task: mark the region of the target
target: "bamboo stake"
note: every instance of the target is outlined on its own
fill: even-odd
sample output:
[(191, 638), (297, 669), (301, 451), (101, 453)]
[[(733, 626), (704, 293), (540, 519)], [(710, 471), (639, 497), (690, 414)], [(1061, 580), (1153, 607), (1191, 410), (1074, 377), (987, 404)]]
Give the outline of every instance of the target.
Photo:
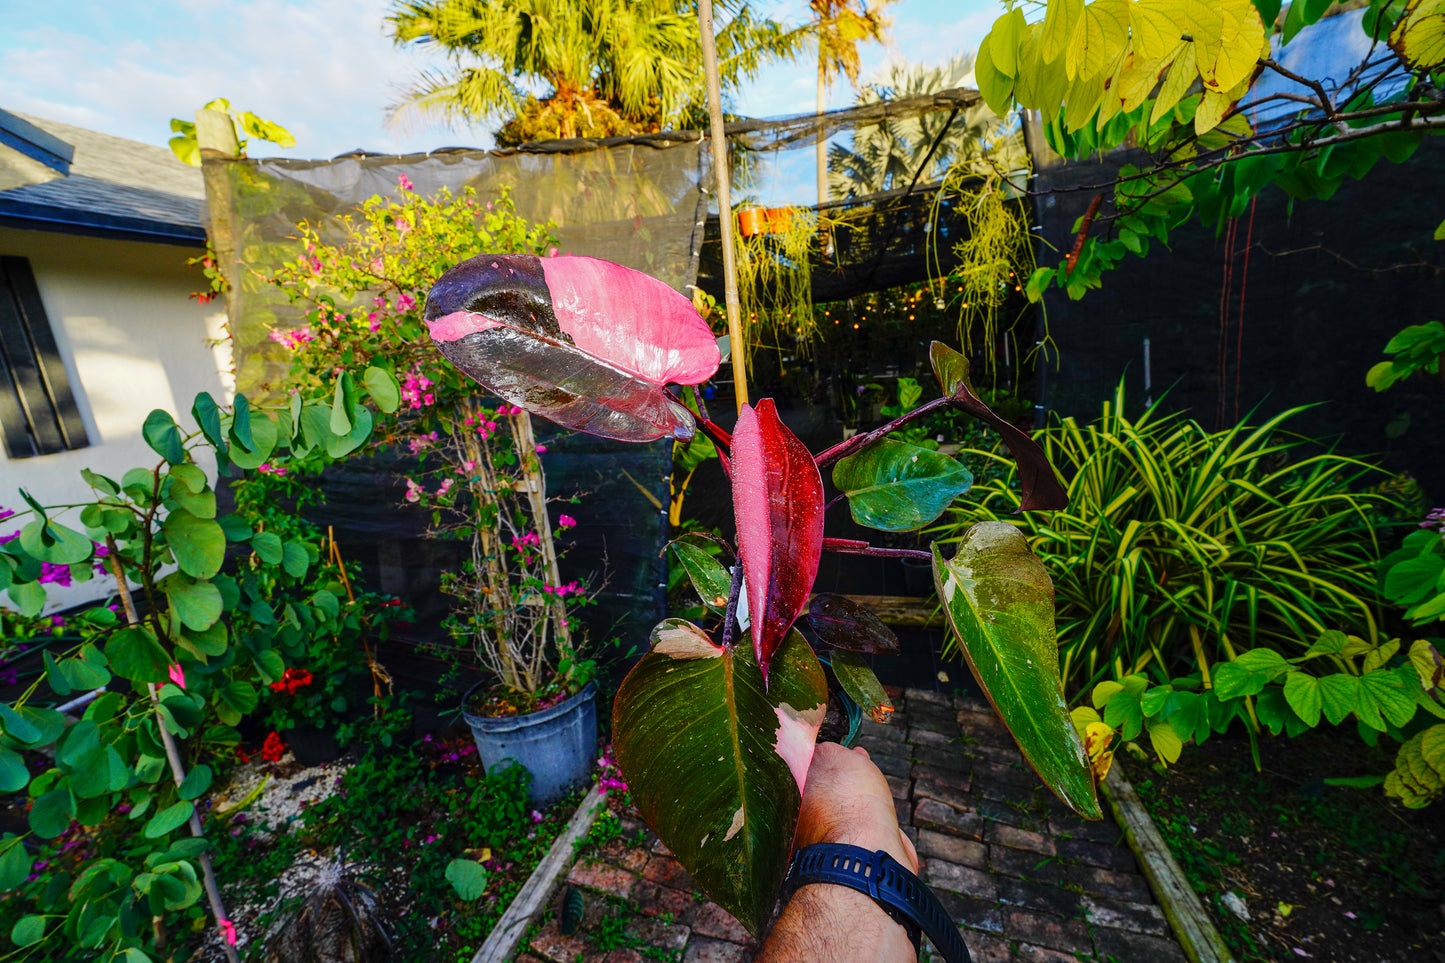
[[(229, 938), (228, 929), (233, 933), (234, 927), (226, 913), (209, 854), (203, 852), (198, 858), (202, 871), (204, 886), (212, 912), (222, 937), (222, 947), (229, 963), (239, 963), (239, 957)], [(112, 536), (107, 536), (107, 563), (115, 579), (128, 626), (139, 626), (141, 622), (127, 583), (116, 543)], [(150, 700), (157, 711), (157, 726), (174, 781), (178, 788), (184, 783), (187, 775), (174, 739), (160, 718), (158, 694), (155, 683), (147, 683)], [(188, 822), (192, 837), (204, 839), (205, 834), (194, 808)]]
[(731, 347), (730, 351), (738, 412), (748, 401), (746, 366), (747, 355), (741, 328), (741, 314), (737, 286), (736, 254), (734, 247), (734, 227), (730, 196), (730, 180), (727, 156), (727, 146), (721, 103), (711, 0), (699, 0), (700, 33), (709, 109), (710, 131), (719, 209), (724, 272), (725, 302)]

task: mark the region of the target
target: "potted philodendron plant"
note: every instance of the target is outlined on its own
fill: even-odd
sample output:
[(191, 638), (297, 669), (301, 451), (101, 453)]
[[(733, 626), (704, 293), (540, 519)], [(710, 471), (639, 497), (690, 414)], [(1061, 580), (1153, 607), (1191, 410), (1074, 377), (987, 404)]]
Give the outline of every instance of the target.
[(978, 524), (964, 536), (955, 555), (875, 548), (865, 541), (825, 537), (823, 469), (849, 501), (854, 520), (878, 529), (909, 530), (929, 523), (972, 481), (968, 470), (948, 456), (893, 440), (889, 433), (946, 406), (970, 412), (998, 429), (1020, 463), (1024, 510), (1062, 507), (1063, 493), (1047, 460), (1028, 437), (983, 406), (970, 386), (965, 358), (935, 343), (932, 362), (945, 396), (814, 456), (782, 423), (771, 400), (743, 407), (731, 435), (682, 403), (667, 385), (701, 383), (720, 363), (715, 339), (686, 298), (649, 276), (591, 258), (477, 257), (448, 270), (429, 294), (425, 315), (432, 339), (450, 362), (507, 400), (564, 425), (621, 440), (686, 439), (701, 431), (716, 444), (732, 479), (737, 543), (730, 573), (698, 552), (682, 555), (712, 615), (701, 625), (669, 618), (652, 630), (651, 647), (621, 685), (613, 710), (616, 758), (642, 816), (705, 891), (756, 934), (766, 923), (784, 874), (810, 760), (829, 696), (819, 657), (794, 624), (803, 617), (817, 629), (844, 689), (883, 695), (856, 651), (881, 644), (871, 621), (836, 598), (810, 597), (822, 551), (928, 558), (949, 620), (979, 683), (1043, 780), (1067, 804), (1087, 817), (1100, 817), (1090, 762), (1065, 709), (1057, 662), (1051, 580), (1016, 528), (1000, 522)]

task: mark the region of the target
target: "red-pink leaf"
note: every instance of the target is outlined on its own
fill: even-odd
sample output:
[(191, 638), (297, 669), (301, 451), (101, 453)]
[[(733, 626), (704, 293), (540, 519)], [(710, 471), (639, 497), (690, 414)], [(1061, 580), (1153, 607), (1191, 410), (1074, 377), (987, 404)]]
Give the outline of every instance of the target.
[(439, 279), (428, 295), (425, 316), (434, 343), (455, 366), (505, 400), (568, 427), (624, 441), (647, 441), (669, 435), (684, 440), (694, 436), (694, 416), (664, 391), (664, 384), (697, 384), (714, 374), (721, 360), (715, 338), (688, 299), (654, 277), (608, 262), (586, 257), (541, 258), (530, 255), (482, 255), (455, 266)]
[(769, 661), (807, 600), (818, 571), (823, 537), (823, 485), (814, 459), (802, 442), (779, 421), (772, 399), (763, 399), (755, 409), (744, 405), (732, 435), (733, 491), (738, 549), (746, 581), (750, 624), (756, 656), (766, 680)]

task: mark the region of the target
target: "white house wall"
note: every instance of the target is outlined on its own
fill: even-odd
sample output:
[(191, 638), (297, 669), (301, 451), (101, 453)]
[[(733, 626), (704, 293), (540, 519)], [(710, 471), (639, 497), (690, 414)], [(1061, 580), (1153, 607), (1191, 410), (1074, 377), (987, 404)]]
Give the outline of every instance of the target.
[[(141, 427), (150, 410), (164, 408), (185, 428), (193, 427), (189, 412), (194, 395), (207, 390), (223, 405), (231, 398), (229, 346), (207, 343), (223, 336), (225, 317), (220, 301), (202, 306), (188, 296), (205, 285), (203, 274), (185, 263), (199, 251), (182, 247), (0, 228), (0, 254), (28, 258), (91, 444), (75, 451), (11, 460), (0, 448), (0, 507), (23, 509), (17, 490), (24, 487), (43, 504), (73, 503), (93, 497), (78, 473), (85, 467), (117, 479), (129, 468), (155, 465), (159, 459), (143, 441)], [(103, 579), (59, 589), (52, 584), (47, 612), (106, 595)], [(18, 527), (0, 521), (0, 535)], [(210, 475), (214, 463), (202, 463)]]

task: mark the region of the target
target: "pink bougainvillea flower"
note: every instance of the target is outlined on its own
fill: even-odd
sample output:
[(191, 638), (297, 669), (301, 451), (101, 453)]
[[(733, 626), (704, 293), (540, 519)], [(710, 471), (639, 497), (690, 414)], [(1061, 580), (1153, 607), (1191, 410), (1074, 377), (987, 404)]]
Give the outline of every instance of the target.
[(237, 935), (234, 923), (228, 919), (222, 919), (218, 921), (218, 927), (222, 934), (228, 945), (233, 946), (237, 945)]
[(544, 454), (547, 450), (547, 446), (539, 444), (535, 446), (535, 450), (536, 454)]
[(459, 369), (506, 400), (568, 427), (623, 441), (646, 441), (668, 436), (689, 440), (695, 433), (694, 416), (665, 390), (666, 383), (697, 384), (714, 374), (721, 360), (716, 339), (688, 299), (658, 279), (610, 262), (584, 257), (502, 254), (473, 257), (445, 273), (428, 295), (424, 318), (439, 349)]
[(186, 681), (184, 671), (182, 667), (178, 662), (168, 667), (168, 675), (171, 681), (182, 689), (186, 689)]
[(397, 183), (401, 190), (406, 191), (413, 191), (414, 187), (413, 182), (409, 179), (407, 175), (403, 173), (398, 176)]
[(574, 527), (577, 525), (576, 519), (566, 514), (559, 515), (558, 527), (564, 529)]

